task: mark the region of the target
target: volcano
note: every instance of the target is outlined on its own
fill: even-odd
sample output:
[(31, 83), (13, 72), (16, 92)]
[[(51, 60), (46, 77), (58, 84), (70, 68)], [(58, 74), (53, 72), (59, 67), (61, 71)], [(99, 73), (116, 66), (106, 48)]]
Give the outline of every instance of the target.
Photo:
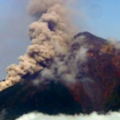
[[(111, 44), (106, 40), (102, 38), (96, 36), (88, 32), (83, 32), (74, 36), (72, 40), (71, 40), (69, 53), (65, 56), (60, 57), (61, 61), (64, 61), (65, 66), (67, 66), (67, 70), (65, 71), (63, 75), (70, 75), (75, 77), (70, 77), (71, 81), (68, 79), (69, 77), (65, 77), (59, 74), (59, 68), (54, 68), (55, 77), (42, 77), (41, 71), (33, 75), (28, 75), (30, 74), (25, 75), (21, 81), (13, 86), (6, 89), (0, 92), (0, 120), (12, 120), (22, 115), (33, 111), (37, 111), (48, 114), (52, 115), (62, 113), (67, 114), (90, 113), (94, 111), (101, 112), (106, 112), (110, 110), (119, 110), (120, 108), (120, 54), (120, 50), (115, 47), (115, 45)], [(55, 60), (53, 59), (47, 62), (48, 64), (43, 66), (50, 69), (55, 63)]]

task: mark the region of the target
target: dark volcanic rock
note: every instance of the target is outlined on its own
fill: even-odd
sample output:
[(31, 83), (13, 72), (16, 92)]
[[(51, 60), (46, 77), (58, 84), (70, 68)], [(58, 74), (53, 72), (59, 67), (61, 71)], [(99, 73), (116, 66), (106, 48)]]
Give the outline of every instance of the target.
[(12, 120), (24, 114), (34, 111), (38, 111), (43, 113), (50, 114), (50, 115), (62, 113), (69, 114), (74, 114), (82, 112), (82, 109), (80, 104), (79, 104), (75, 101), (70, 93), (64, 85), (63, 85), (59, 82), (56, 83), (52, 81), (53, 82), (44, 83), (41, 85), (36, 87), (36, 85), (33, 85), (33, 79), (36, 78), (36, 75), (26, 78), (26, 81), (22, 81), (22, 82), (15, 85), (5, 90), (0, 93), (0, 109), (1, 113), (0, 116), (0, 120)]
[(104, 110), (107, 111), (111, 110), (112, 111), (119, 111), (120, 109), (120, 84), (116, 86), (113, 90), (111, 94), (107, 99), (104, 105)]
[[(77, 69), (76, 80), (76, 81), (73, 86), (75, 86), (77, 87), (77, 91), (76, 89), (72, 90), (73, 95), (76, 100), (77, 101), (81, 104), (85, 113), (87, 112), (88, 113), (94, 111), (102, 111), (106, 110), (104, 108), (106, 105), (107, 111), (112, 110), (112, 107), (107, 108), (106, 104), (105, 104), (111, 95), (114, 90), (115, 86), (117, 86), (119, 85), (120, 77), (120, 70), (118, 69), (119, 61), (120, 60), (119, 57), (120, 55), (116, 52), (120, 50), (115, 49), (115, 47), (107, 42), (107, 40), (97, 37), (88, 32), (84, 32), (76, 35), (73, 40), (73, 44), (71, 46), (71, 52), (69, 62), (71, 64), (73, 63), (75, 68)], [(78, 59), (77, 61), (76, 59), (79, 53), (78, 51), (84, 46), (87, 50), (87, 54), (85, 60)], [(79, 95), (75, 93), (77, 93), (78, 91)], [(120, 100), (117, 96), (116, 100), (117, 98)]]
[[(61, 57), (68, 69), (66, 72), (74, 76), (74, 82), (66, 82), (58, 73), (58, 68), (55, 68), (55, 79), (45, 79), (40, 76), (40, 73), (36, 73), (35, 75), (31, 76), (28, 75), (24, 77), (22, 81), (19, 83), (1, 92), (0, 93), (0, 110), (1, 114), (0, 116), (0, 120), (12, 120), (19, 116), (29, 112), (36, 111), (42, 112), (48, 114), (57, 114), (61, 113), (70, 114), (74, 114), (83, 112), (84, 113), (89, 113), (93, 111), (97, 111), (99, 112), (104, 111), (115, 110), (119, 110), (120, 106), (120, 56), (119, 51), (113, 45), (109, 44), (106, 40), (93, 35), (87, 32), (83, 32), (76, 35), (71, 42), (70, 48), (70, 52), (65, 59)], [(41, 82), (40, 84), (34, 83), (36, 79)], [(54, 59), (49, 65), (49, 69), (52, 64), (54, 64)]]
[(100, 48), (103, 44), (107, 44), (107, 41), (104, 39), (96, 36), (88, 32), (83, 32), (79, 33), (75, 36), (73, 40), (74, 40), (78, 39), (79, 41), (80, 37), (84, 37), (84, 40), (85, 44), (94, 45), (92, 46), (97, 48), (96, 49)]

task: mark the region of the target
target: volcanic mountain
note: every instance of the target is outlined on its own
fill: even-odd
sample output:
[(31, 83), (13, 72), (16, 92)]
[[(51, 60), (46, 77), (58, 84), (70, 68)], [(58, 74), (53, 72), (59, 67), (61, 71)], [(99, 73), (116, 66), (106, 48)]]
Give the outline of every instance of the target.
[(55, 59), (50, 60), (52, 61), (47, 61), (48, 65), (43, 65), (48, 69), (54, 71), (54, 77), (42, 77), (42, 73), (41, 71), (31, 76), (29, 74), (24, 76), (22, 80), (18, 83), (13, 86), (6, 89), (0, 92), (0, 120), (12, 120), (28, 112), (37, 111), (52, 115), (62, 113), (67, 114), (90, 113), (94, 111), (101, 112), (106, 112), (110, 110), (118, 110), (120, 107), (120, 50), (114, 46), (116, 44), (112, 44), (106, 40), (96, 36), (88, 32), (83, 32), (78, 34), (71, 40), (69, 53), (66, 55), (59, 58), (64, 64), (61, 64), (67, 68), (63, 73), (59, 74), (59, 66), (53, 67), (57, 63)]

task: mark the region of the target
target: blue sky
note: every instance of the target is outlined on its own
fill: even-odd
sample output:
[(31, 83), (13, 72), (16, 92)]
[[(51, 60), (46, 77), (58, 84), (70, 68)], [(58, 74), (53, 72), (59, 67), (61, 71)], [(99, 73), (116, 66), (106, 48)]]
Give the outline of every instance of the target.
[(84, 31), (85, 30), (89, 31), (99, 36), (106, 38), (112, 37), (117, 39), (120, 40), (120, 32), (119, 34), (120, 30), (120, 0), (82, 0), (81, 4), (77, 5), (80, 6), (78, 5), (82, 6), (77, 8), (81, 10), (82, 10), (82, 14), (86, 17), (85, 21), (86, 27), (84, 27)]
[[(27, 14), (26, 9), (26, 7), (28, 3), (29, 0), (0, 0), (0, 42), (1, 40), (0, 49), (0, 79), (3, 79), (5, 76), (5, 68), (9, 65), (13, 63), (17, 63), (18, 62), (17, 58), (25, 52), (28, 45), (30, 43), (28, 35), (28, 28), (29, 24), (34, 20)], [(120, 28), (120, 0), (77, 0), (78, 2), (75, 8), (77, 12), (78, 16), (82, 16), (82, 18), (80, 17), (76, 17), (75, 20), (77, 26), (80, 26), (80, 31), (88, 31), (96, 35), (106, 38), (112, 37), (117, 39), (120, 40), (120, 32), (119, 34)]]

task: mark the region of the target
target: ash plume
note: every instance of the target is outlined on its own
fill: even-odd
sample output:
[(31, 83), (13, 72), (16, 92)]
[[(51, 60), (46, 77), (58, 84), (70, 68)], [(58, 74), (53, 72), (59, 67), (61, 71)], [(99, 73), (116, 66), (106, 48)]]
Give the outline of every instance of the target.
[(21, 80), (23, 76), (28, 75), (26, 74), (32, 75), (37, 72), (42, 70), (44, 67), (41, 63), (47, 64), (46, 63), (46, 61), (49, 60), (53, 59), (56, 56), (64, 55), (68, 51), (68, 47), (69, 41), (72, 35), (70, 29), (73, 29), (71, 28), (70, 27), (69, 20), (66, 11), (67, 11), (64, 4), (65, 4), (65, 1), (63, 0), (31, 0), (29, 6), (28, 4), (28, 9), (31, 15), (40, 16), (39, 20), (32, 23), (29, 27), (29, 33), (31, 40), (31, 44), (32, 45), (28, 46), (27, 51), (24, 55), (19, 58), (19, 64), (17, 65), (14, 64), (9, 66), (7, 69), (7, 76), (5, 81), (1, 81), (0, 84), (0, 91), (2, 91), (4, 89), (13, 85)]

